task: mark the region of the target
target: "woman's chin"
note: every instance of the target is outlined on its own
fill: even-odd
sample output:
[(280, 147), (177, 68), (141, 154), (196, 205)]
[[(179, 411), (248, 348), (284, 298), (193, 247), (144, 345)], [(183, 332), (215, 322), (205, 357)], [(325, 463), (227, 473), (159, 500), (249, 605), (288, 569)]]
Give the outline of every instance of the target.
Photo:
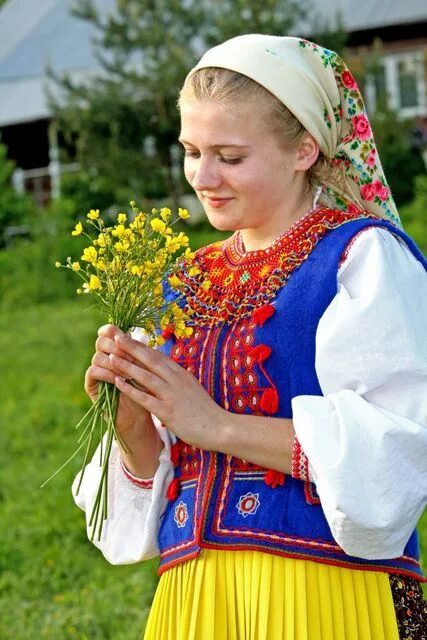
[(216, 215), (209, 214), (205, 212), (209, 222), (213, 228), (219, 231), (234, 231), (241, 227), (235, 223), (235, 224), (229, 219), (225, 216), (223, 217)]

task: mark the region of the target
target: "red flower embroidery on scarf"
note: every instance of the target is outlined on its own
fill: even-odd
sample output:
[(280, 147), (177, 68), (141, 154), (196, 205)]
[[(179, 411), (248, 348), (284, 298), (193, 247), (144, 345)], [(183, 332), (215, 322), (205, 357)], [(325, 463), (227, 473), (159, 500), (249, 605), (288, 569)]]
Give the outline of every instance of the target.
[(370, 124), (367, 118), (364, 114), (360, 114), (353, 117), (352, 122), (355, 134), (361, 140), (367, 140), (371, 137), (372, 133), (371, 129)]
[(343, 85), (349, 89), (358, 89), (357, 84), (354, 78), (351, 73), (347, 70), (345, 70), (342, 74), (341, 78), (342, 78)]
[(362, 185), (360, 189), (363, 199), (367, 201), (371, 201), (374, 199), (375, 195), (375, 190), (371, 182), (368, 184)]

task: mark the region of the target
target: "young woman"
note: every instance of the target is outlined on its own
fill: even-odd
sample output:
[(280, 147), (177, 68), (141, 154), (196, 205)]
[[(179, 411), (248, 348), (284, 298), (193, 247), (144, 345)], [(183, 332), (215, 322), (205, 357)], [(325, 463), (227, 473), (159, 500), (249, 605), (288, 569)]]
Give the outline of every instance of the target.
[[(299, 38), (245, 34), (208, 51), (189, 74), (180, 95), (185, 174), (215, 228), (234, 232), (227, 240), (203, 248), (181, 269), (182, 293), (176, 300), (192, 310), (193, 336), (181, 341), (169, 334), (162, 350), (153, 350), (110, 325), (101, 327), (92, 364), (86, 374), (86, 392), (94, 399), (100, 379), (114, 383), (122, 393), (117, 425), (133, 454), (115, 448), (110, 471), (110, 514), (99, 547), (111, 563), (129, 563), (160, 555), (160, 580), (147, 626), (145, 639), (298, 640), (390, 640), (426, 638), (426, 607), (419, 584), (422, 580), (415, 529), (427, 496), (427, 346), (423, 335), (427, 320), (427, 281), (422, 254), (403, 232), (380, 162), (356, 81), (337, 54)], [(100, 474), (95, 454), (75, 501), (89, 513)]]

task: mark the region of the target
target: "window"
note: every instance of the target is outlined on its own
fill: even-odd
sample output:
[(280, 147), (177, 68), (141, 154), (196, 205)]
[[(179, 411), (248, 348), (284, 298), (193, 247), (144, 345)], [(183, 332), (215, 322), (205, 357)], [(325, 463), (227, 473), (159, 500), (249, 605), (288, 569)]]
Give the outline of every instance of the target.
[(376, 73), (367, 79), (366, 96), (368, 111), (373, 112), (382, 99), (386, 99), (388, 106), (397, 111), (404, 117), (427, 116), (426, 76), (422, 51), (390, 54), (385, 55)]

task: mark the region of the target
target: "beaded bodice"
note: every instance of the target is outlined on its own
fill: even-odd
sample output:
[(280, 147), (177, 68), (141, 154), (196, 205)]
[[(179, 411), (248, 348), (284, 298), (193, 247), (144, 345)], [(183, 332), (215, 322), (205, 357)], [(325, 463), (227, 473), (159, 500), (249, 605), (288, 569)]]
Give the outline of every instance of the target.
[(293, 271), (303, 263), (317, 244), (329, 230), (335, 229), (348, 221), (372, 216), (319, 207), (301, 218), (289, 229), (278, 237), (269, 248), (245, 253), (240, 235), (237, 231), (227, 240), (214, 243), (197, 251), (191, 265), (185, 263), (178, 275), (183, 284), (182, 293), (192, 313), (192, 323), (199, 325), (212, 325), (222, 322), (230, 323), (236, 319), (251, 316), (255, 309), (269, 303), (286, 283)]

